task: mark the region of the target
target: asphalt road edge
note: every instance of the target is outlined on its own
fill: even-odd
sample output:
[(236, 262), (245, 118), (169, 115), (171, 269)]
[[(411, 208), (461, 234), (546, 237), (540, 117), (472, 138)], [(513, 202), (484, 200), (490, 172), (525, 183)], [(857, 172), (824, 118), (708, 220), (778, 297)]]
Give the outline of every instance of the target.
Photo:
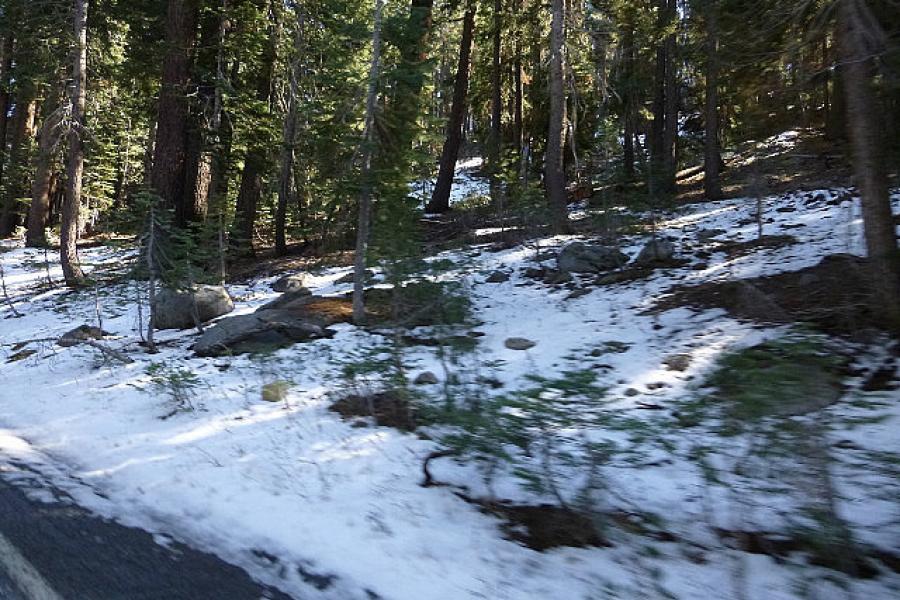
[(0, 566), (28, 600), (64, 600), (49, 584), (41, 575), (37, 569), (28, 561), (6, 537), (0, 534)]

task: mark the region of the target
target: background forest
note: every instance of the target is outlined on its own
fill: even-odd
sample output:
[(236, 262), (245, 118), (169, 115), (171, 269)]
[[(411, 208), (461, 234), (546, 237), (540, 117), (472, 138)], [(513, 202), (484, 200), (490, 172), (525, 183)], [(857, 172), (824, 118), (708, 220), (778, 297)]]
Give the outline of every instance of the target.
[[(661, 206), (679, 195), (683, 169), (703, 164), (703, 192), (708, 199), (722, 198), (723, 151), (792, 128), (820, 128), (842, 153), (848, 132), (856, 135), (860, 178), (884, 217), (887, 165), (896, 166), (900, 103), (897, 5), (889, 0), (841, 2), (627, 1), (533, 3), (526, 0), (447, 2), (281, 2), (257, 0), (102, 0), (91, 2), (3, 0), (0, 36), (0, 237), (26, 229), (30, 246), (43, 246), (61, 239), (69, 284), (81, 279), (74, 243), (83, 236), (146, 231), (149, 205), (179, 230), (190, 230), (196, 247), (227, 246), (228, 263), (258, 252), (327, 252), (352, 247), (358, 223), (358, 204), (374, 200), (375, 245), (415, 238), (417, 211), (447, 212), (456, 160), (483, 155), (481, 173), (491, 181), (489, 205), (496, 215), (528, 209), (531, 219), (564, 231), (566, 202), (611, 195), (637, 205)], [(769, 174), (759, 172), (758, 188)]]

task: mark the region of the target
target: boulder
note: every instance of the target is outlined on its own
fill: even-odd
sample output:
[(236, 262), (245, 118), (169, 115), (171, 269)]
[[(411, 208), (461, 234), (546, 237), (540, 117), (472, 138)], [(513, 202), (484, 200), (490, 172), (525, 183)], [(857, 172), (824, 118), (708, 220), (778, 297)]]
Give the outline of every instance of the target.
[(510, 277), (508, 274), (502, 271), (493, 271), (485, 280), (486, 283), (503, 283), (509, 281)]
[(526, 338), (516, 337), (512, 337), (505, 340), (504, 344), (506, 348), (513, 350), (525, 351), (535, 346), (537, 343)]
[[(335, 284), (346, 284), (354, 282), (354, 272), (352, 271), (345, 275), (335, 281)], [(370, 269), (366, 269), (364, 272), (364, 281), (368, 283), (374, 280), (376, 275), (374, 271)]]
[(60, 337), (56, 344), (62, 347), (71, 347), (79, 344), (87, 340), (100, 340), (106, 335), (110, 334), (97, 327), (86, 325), (82, 325), (67, 332)]
[(675, 253), (675, 247), (673, 243), (667, 240), (658, 238), (650, 241), (643, 247), (638, 256), (634, 261), (636, 265), (647, 265), (657, 263), (664, 263), (672, 260)]
[(230, 312), (234, 309), (234, 302), (224, 287), (211, 285), (196, 285), (188, 290), (175, 290), (168, 288), (164, 288), (157, 293), (155, 300), (155, 329), (184, 329), (194, 327), (198, 319), (202, 323)]
[(271, 289), (277, 292), (287, 293), (302, 292), (308, 294), (312, 293), (304, 287), (304, 276), (295, 274), (281, 277), (272, 284)]
[(696, 233), (696, 237), (700, 242), (707, 243), (712, 241), (718, 236), (726, 234), (726, 230), (722, 229), (714, 228), (709, 229), (699, 229)]
[(414, 384), (419, 385), (431, 385), (439, 383), (437, 376), (431, 371), (424, 371), (417, 376), (414, 381)]
[(564, 272), (587, 273), (597, 273), (620, 268), (628, 262), (628, 256), (615, 248), (596, 244), (589, 244), (581, 242), (571, 242), (562, 248), (557, 257), (558, 269)]
[(266, 352), (290, 346), (296, 343), (333, 336), (334, 332), (310, 321), (286, 311), (276, 309), (236, 316), (224, 319), (204, 332), (198, 339), (194, 346), (195, 353), (200, 356), (220, 356), (253, 352)]

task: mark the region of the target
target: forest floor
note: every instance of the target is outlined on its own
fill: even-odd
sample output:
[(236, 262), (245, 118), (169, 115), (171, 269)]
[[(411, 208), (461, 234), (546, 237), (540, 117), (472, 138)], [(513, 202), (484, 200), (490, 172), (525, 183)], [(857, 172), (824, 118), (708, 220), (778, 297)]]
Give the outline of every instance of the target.
[[(263, 355), (202, 358), (192, 352), (195, 330), (159, 332), (160, 353), (148, 355), (140, 342), (139, 284), (118, 278), (133, 248), (89, 247), (81, 254), (99, 284), (76, 292), (64, 290), (56, 257), (8, 240), (0, 248), (6, 291), (0, 307), (0, 457), (27, 463), (80, 503), (98, 513), (216, 554), (298, 598), (364, 599), (731, 598), (892, 598), (900, 596), (900, 396), (897, 375), (899, 349), (864, 308), (860, 203), (851, 188), (789, 189), (764, 195), (761, 237), (755, 197), (696, 203), (648, 213), (584, 206), (571, 214), (574, 222), (596, 224), (579, 235), (524, 237), (514, 243), (473, 240), (430, 256), (426, 280), (448, 283), (467, 302), (467, 318), (403, 331), (335, 324), (335, 335)], [(654, 235), (674, 242), (677, 260), (650, 268), (625, 267), (611, 276), (554, 277), (557, 250), (572, 239), (596, 239), (612, 217), (625, 224), (615, 238), (622, 252), (633, 258)], [(270, 286), (283, 272), (257, 272), (228, 286), (241, 315), (277, 297)], [(102, 342), (135, 361), (124, 365), (86, 344), (62, 349), (54, 340), (78, 324), (98, 325), (111, 334)], [(315, 294), (344, 298), (348, 267), (330, 266), (305, 272), (305, 283)], [(430, 373), (399, 395), (384, 374), (399, 362), (411, 380)], [(263, 400), (263, 388), (283, 390), (275, 402)]]

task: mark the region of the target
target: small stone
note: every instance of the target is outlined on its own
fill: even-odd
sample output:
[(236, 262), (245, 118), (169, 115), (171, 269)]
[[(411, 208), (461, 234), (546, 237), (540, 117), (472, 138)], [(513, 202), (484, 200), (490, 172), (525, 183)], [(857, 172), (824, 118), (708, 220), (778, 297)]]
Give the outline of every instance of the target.
[[(354, 279), (354, 274), (352, 271), (347, 274), (343, 276), (335, 281), (336, 284), (340, 284), (353, 283)], [(364, 272), (365, 276), (365, 281), (369, 282), (375, 278), (375, 272), (370, 269), (366, 269)]]
[(508, 274), (502, 271), (495, 271), (486, 278), (485, 283), (503, 283), (509, 281), (510, 277)]
[(669, 386), (670, 385), (664, 382), (656, 382), (654, 383), (647, 384), (647, 388), (650, 390), (656, 390), (664, 388)]
[(272, 402), (280, 402), (286, 400), (288, 392), (291, 386), (290, 382), (279, 380), (280, 381), (271, 382), (263, 385), (261, 397), (263, 401)]
[(710, 242), (715, 238), (719, 236), (723, 235), (727, 233), (724, 229), (713, 228), (715, 229), (701, 229), (697, 231), (696, 236), (699, 242)]
[(537, 343), (526, 338), (516, 337), (512, 337), (505, 340), (504, 344), (506, 348), (513, 350), (524, 351), (529, 349), (535, 346)]
[(524, 277), (535, 279), (542, 279), (547, 275), (547, 270), (543, 268), (537, 267), (527, 267), (523, 272)]
[(640, 394), (639, 390), (638, 390), (634, 388), (629, 388), (625, 391), (625, 395), (629, 397), (633, 397), (636, 396)]
[(663, 363), (669, 370), (682, 372), (687, 370), (693, 360), (689, 354), (675, 354), (664, 358)]
[(576, 289), (567, 295), (566, 299), (569, 300), (576, 299), (583, 296), (590, 294), (591, 290), (584, 288)]
[(437, 377), (434, 373), (429, 371), (426, 371), (419, 374), (414, 380), (414, 384), (419, 385), (431, 385), (439, 383), (439, 381)]

